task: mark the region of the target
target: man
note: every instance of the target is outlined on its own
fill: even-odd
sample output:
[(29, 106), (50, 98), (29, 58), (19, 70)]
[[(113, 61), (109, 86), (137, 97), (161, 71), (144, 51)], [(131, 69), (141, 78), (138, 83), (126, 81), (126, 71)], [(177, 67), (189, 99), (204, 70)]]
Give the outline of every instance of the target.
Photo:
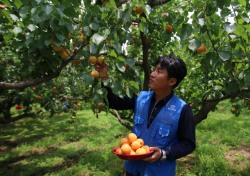
[[(143, 160), (135, 161), (125, 161), (126, 175), (129, 176), (174, 176), (176, 168), (176, 159), (187, 155), (195, 149), (195, 126), (192, 111), (188, 104), (174, 94), (173, 89), (178, 86), (181, 81), (183, 80), (187, 73), (187, 69), (185, 64), (182, 59), (164, 56), (157, 61), (154, 69), (151, 74), (148, 86), (152, 91), (141, 91), (138, 96), (121, 98), (114, 94), (110, 88), (106, 87), (108, 92), (107, 98), (108, 98), (110, 108), (121, 110), (130, 109), (134, 110), (134, 116), (133, 123), (134, 121), (133, 131), (136, 135), (144, 140), (145, 144), (150, 146), (154, 153), (153, 155)], [(101, 80), (108, 79), (107, 72), (108, 68), (106, 64), (96, 66), (100, 73)]]

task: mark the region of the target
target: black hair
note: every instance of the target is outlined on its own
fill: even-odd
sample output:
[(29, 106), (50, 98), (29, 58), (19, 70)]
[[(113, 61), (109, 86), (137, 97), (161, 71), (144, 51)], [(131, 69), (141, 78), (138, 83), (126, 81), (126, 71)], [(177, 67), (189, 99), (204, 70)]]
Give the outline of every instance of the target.
[(182, 59), (169, 56), (161, 56), (157, 61), (155, 65), (161, 64), (160, 65), (161, 67), (166, 69), (168, 73), (168, 77), (171, 78), (176, 78), (177, 80), (177, 81), (173, 88), (177, 87), (179, 84), (184, 78), (187, 74), (187, 68), (185, 63)]

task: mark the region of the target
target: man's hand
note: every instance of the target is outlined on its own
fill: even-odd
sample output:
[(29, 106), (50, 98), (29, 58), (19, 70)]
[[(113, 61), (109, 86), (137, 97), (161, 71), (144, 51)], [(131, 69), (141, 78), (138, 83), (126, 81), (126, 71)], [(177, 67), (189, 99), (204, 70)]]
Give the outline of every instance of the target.
[(98, 62), (96, 65), (96, 69), (99, 73), (100, 74), (100, 78), (102, 81), (108, 79), (108, 73), (107, 75), (108, 70), (108, 66), (107, 63), (104, 62), (100, 64)]
[(160, 148), (156, 147), (150, 147), (150, 150), (154, 150), (154, 151), (153, 155), (150, 156), (145, 159), (142, 160), (152, 163), (160, 159), (162, 155), (161, 150)]

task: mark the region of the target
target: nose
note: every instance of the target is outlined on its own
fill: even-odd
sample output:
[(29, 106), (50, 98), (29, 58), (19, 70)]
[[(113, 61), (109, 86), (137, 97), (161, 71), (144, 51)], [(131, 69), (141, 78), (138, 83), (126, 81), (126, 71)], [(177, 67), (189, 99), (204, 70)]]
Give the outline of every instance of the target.
[(152, 70), (150, 74), (150, 75), (152, 78), (155, 74), (155, 70)]

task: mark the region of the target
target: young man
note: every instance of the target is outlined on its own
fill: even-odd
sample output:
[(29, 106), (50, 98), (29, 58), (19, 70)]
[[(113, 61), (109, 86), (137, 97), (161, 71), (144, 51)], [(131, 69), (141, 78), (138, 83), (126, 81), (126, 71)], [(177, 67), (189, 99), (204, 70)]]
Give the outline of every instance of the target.
[[(108, 98), (110, 108), (121, 110), (130, 109), (134, 110), (134, 121), (133, 131), (136, 135), (144, 140), (145, 144), (150, 146), (154, 151), (153, 155), (143, 160), (135, 161), (125, 161), (126, 175), (129, 176), (174, 176), (176, 168), (176, 159), (187, 155), (195, 149), (195, 126), (192, 111), (188, 104), (174, 94), (173, 89), (178, 86), (181, 81), (183, 80), (187, 73), (186, 65), (181, 59), (165, 56), (163, 56), (157, 61), (154, 69), (151, 74), (148, 86), (152, 91), (141, 91), (139, 95), (132, 98), (127, 97), (121, 98), (115, 95), (110, 88), (106, 87), (108, 92), (107, 98)], [(106, 64), (98, 65), (97, 68), (100, 72), (100, 76), (102, 80), (107, 79), (107, 72), (108, 68)]]

